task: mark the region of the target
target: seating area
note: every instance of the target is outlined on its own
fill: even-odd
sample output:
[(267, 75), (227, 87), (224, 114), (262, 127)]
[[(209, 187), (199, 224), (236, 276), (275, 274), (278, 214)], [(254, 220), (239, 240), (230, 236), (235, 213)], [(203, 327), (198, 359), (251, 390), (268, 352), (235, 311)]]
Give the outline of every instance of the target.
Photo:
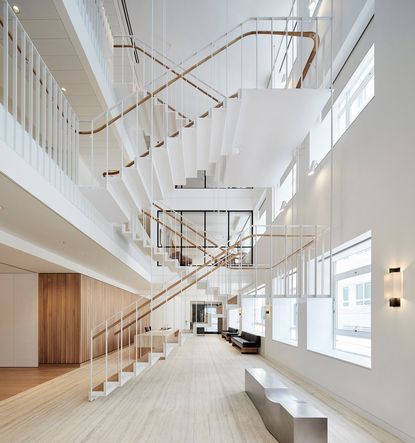
[(238, 347), (241, 353), (257, 354), (259, 349), (261, 345), (261, 337), (244, 331), (242, 331), (240, 335), (231, 337), (231, 341), (232, 345)]
[(300, 399), (293, 395), (284, 383), (274, 374), (269, 371), (262, 368), (245, 369), (245, 391), (248, 395), (258, 411), (265, 425), (271, 434), (277, 439), (279, 443), (327, 443), (328, 439), (327, 424), (327, 417), (314, 407), (305, 401)]
[(226, 330), (222, 330), (221, 332), (221, 336), (227, 340), (225, 341), (231, 342), (231, 338), (238, 335), (238, 329), (230, 327)]

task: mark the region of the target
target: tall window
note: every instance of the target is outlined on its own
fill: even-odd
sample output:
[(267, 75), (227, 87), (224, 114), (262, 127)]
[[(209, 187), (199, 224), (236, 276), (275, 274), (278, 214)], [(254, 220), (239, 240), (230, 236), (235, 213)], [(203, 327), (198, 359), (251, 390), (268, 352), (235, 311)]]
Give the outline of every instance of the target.
[(293, 163), (290, 169), (287, 170), (287, 171), (281, 179), (279, 188), (273, 188), (274, 198), (274, 218), (278, 215), (283, 207), (283, 202), (288, 203), (293, 197), (296, 193), (297, 183), (297, 168), (296, 163)]
[(371, 355), (371, 240), (367, 239), (336, 253), (333, 258), (334, 270), (334, 347), (339, 350), (367, 356)]
[(265, 311), (266, 307), (265, 292), (265, 286), (262, 286), (243, 296), (241, 300), (242, 314), (242, 330), (254, 334), (264, 336), (265, 334)]
[[(333, 141), (335, 144), (375, 95), (374, 44), (368, 52), (338, 97), (333, 105)], [(310, 131), (310, 165), (314, 160), (318, 163), (325, 157), (330, 150), (331, 144), (331, 117), (330, 112), (325, 116), (322, 122)]]
[(336, 101), (334, 111), (334, 142), (336, 142), (356, 118), (374, 96), (375, 89), (374, 78), (374, 45), (368, 52)]
[(231, 309), (228, 310), (228, 327), (233, 327), (231, 328), (239, 329), (240, 325), (239, 324), (239, 310), (236, 306), (235, 308)]
[[(307, 299), (307, 349), (367, 367), (371, 367), (371, 233), (368, 232), (334, 249), (332, 255), (333, 297), (312, 297)], [(327, 256), (322, 260), (328, 263), (331, 259)]]
[(298, 345), (298, 300), (294, 298), (274, 298), (272, 304), (272, 339), (278, 341), (296, 346)]

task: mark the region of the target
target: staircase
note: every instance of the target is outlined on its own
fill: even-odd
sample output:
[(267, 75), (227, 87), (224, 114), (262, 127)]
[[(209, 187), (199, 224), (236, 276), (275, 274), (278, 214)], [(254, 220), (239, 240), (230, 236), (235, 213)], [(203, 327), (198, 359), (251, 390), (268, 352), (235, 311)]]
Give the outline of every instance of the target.
[[(212, 294), (211, 288), (202, 285), (202, 281), (223, 267), (227, 267), (238, 256), (237, 245), (233, 245), (230, 249), (219, 248), (215, 252), (209, 251), (212, 258), (202, 265), (196, 266), (185, 266), (171, 282), (167, 283), (146, 301), (132, 304), (95, 327), (91, 332), (90, 343), (90, 378), (89, 399), (93, 400), (108, 395), (131, 379), (138, 376), (161, 360), (168, 358), (172, 351), (183, 343), (184, 331), (183, 321), (176, 317), (177, 313), (172, 304), (192, 287), (208, 296)], [(159, 214), (168, 216), (161, 218), (144, 211), (142, 217), (149, 217), (135, 226), (125, 225), (124, 229), (125, 235), (129, 235), (144, 248), (152, 249), (151, 254), (154, 259), (162, 260), (165, 267), (169, 261), (178, 262), (167, 258), (169, 254), (162, 249), (156, 251), (145, 228), (149, 221), (166, 226), (176, 235), (183, 235), (182, 229), (177, 230), (178, 214), (157, 204)], [(213, 244), (219, 244), (216, 240), (209, 238), (200, 229), (180, 217), (181, 228), (184, 223), (192, 233), (204, 241), (197, 244), (195, 240), (187, 239), (206, 254), (209, 253), (202, 245), (206, 240)], [(172, 313), (168, 318), (163, 318), (169, 306)], [(150, 324), (154, 329), (155, 324), (159, 325), (156, 329), (148, 330)], [(167, 224), (166, 219), (172, 219), (171, 226)], [(215, 291), (216, 299), (220, 299), (220, 295)]]

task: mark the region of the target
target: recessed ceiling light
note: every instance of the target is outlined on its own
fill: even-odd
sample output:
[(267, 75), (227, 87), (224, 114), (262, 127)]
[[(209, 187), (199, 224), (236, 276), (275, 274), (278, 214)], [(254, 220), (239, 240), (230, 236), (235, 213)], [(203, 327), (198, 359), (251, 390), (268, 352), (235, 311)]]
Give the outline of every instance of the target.
[(13, 5), (12, 8), (15, 13), (18, 14), (20, 13), (20, 9), (17, 5)]
[(67, 92), (67, 89), (65, 87), (61, 87), (61, 89), (63, 92)]

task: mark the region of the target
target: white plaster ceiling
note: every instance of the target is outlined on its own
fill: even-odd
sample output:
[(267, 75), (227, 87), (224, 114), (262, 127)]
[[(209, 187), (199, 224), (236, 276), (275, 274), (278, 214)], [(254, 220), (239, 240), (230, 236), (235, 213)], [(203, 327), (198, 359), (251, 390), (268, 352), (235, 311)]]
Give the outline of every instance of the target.
[(62, 21), (52, 0), (13, 0), (13, 4), (19, 5), (20, 11), (18, 17), (54, 77), (60, 86), (67, 88), (65, 94), (78, 116), (82, 119), (94, 117), (101, 112), (102, 108), (92, 88), (87, 75), (66, 31)]

